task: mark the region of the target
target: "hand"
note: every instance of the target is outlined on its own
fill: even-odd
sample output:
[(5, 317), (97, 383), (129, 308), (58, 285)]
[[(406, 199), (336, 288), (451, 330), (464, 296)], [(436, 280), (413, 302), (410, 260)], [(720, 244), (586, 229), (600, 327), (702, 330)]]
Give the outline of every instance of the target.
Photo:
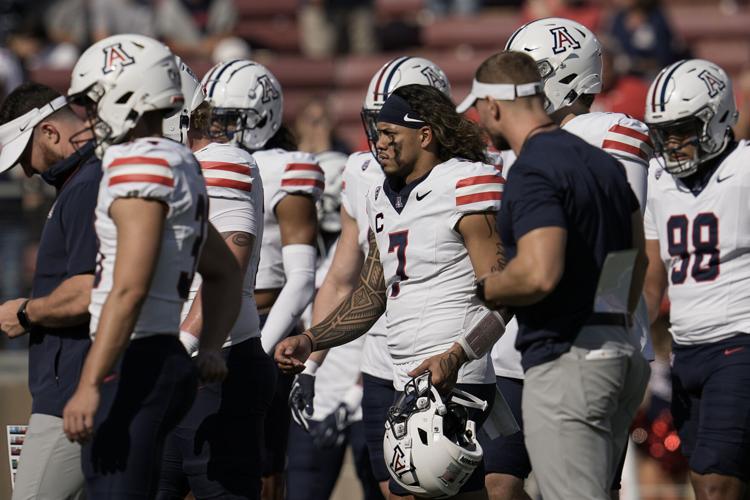
[(314, 408), (313, 404), (315, 392), (314, 388), (315, 376), (303, 373), (296, 376), (293, 383), (288, 400), (291, 410), (291, 414), (295, 422), (303, 428), (306, 432), (310, 432), (308, 420), (312, 418), (314, 412)]
[(79, 384), (78, 388), (66, 405), (63, 411), (63, 428), (66, 435), (71, 442), (84, 443), (92, 437), (94, 426), (94, 417), (98, 408), (100, 400), (100, 394), (98, 386), (86, 385)]
[(441, 394), (446, 394), (450, 392), (456, 384), (458, 376), (458, 371), (468, 358), (459, 344), (454, 343), (453, 346), (443, 353), (427, 358), (418, 366), (407, 374), (411, 377), (415, 377), (429, 370), (431, 373), (431, 381)]
[(292, 374), (301, 373), (304, 369), (304, 363), (308, 358), (312, 351), (312, 340), (307, 331), (300, 335), (290, 336), (278, 343), (275, 349), (274, 358), (282, 372)]
[(22, 335), (26, 333), (25, 329), (19, 324), (17, 314), (18, 310), (26, 299), (24, 298), (17, 299), (8, 301), (0, 305), (0, 330), (6, 333), (9, 338), (14, 338)]
[(195, 361), (198, 368), (201, 381), (205, 383), (209, 383), (222, 382), (225, 378), (228, 372), (226, 364), (220, 351), (216, 350), (200, 350), (195, 358)]
[(342, 403), (330, 414), (312, 431), (313, 443), (317, 448), (322, 449), (341, 446), (346, 438), (345, 431), (351, 423), (351, 415), (345, 403)]

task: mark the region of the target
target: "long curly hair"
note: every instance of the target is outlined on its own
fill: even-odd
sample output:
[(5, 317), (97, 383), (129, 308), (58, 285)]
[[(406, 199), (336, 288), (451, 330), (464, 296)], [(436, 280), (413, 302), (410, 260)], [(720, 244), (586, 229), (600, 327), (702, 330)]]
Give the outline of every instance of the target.
[(482, 132), (478, 125), (458, 114), (452, 101), (442, 92), (434, 87), (412, 84), (397, 88), (393, 93), (405, 99), (417, 115), (431, 127), (437, 146), (437, 156), (443, 162), (456, 157), (477, 162), (486, 162), (485, 143)]

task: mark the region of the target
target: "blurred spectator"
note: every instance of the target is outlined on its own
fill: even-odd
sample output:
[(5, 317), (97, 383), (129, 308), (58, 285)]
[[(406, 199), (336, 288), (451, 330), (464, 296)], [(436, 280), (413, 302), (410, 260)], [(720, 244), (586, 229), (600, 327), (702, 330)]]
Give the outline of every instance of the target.
[(5, 48), (0, 47), (0, 102), (4, 99), (6, 95), (22, 83), (24, 78), (23, 71), (18, 59), (13, 52)]
[[(60, 44), (68, 44), (82, 49), (87, 47), (91, 44), (92, 38), (91, 28), (92, 24), (90, 5), (89, 0), (58, 0), (50, 6), (44, 17), (46, 31), (51, 41)], [(77, 53), (73, 63), (77, 60)]]
[(356, 54), (371, 54), (377, 49), (374, 21), (374, 0), (302, 0), (302, 5), (300, 13), (301, 37), (301, 47), (304, 54), (309, 57), (316, 58), (330, 57), (335, 54), (350, 52)]
[(652, 79), (660, 69), (682, 58), (688, 57), (682, 44), (675, 36), (664, 13), (660, 6), (659, 0), (615, 0), (618, 8), (614, 15), (610, 30), (611, 35), (621, 47), (624, 55), (628, 57), (629, 73)]
[(209, 58), (219, 42), (226, 38), (231, 37), (237, 16), (233, 0), (158, 0), (156, 11), (156, 29), (158, 34), (172, 49), (175, 53), (188, 58)]
[(596, 97), (592, 106), (592, 111), (600, 111), (624, 113), (637, 119), (643, 121), (644, 117), (646, 98), (649, 86), (646, 82), (639, 78), (625, 74), (626, 63), (614, 45), (603, 40), (604, 46), (603, 55), (602, 92)]
[(88, 0), (91, 10), (92, 25), (94, 40), (97, 41), (112, 35), (126, 33), (135, 33), (153, 37), (156, 35), (154, 9), (152, 0)]
[(481, 0), (426, 0), (426, 8), (432, 13), (437, 16), (444, 16), (452, 14), (467, 16), (476, 14), (479, 12), (481, 5)]
[(750, 139), (750, 67), (742, 72), (738, 78), (734, 79), (735, 94), (737, 99), (737, 103), (739, 112), (739, 118), (738, 122), (734, 128), (735, 135), (738, 140), (743, 139)]
[(213, 63), (217, 64), (237, 59), (252, 59), (252, 52), (248, 43), (242, 39), (235, 36), (231, 36), (223, 39), (217, 43), (212, 53), (211, 58)]
[(528, 0), (524, 6), (523, 14), (526, 21), (549, 17), (560, 17), (570, 19), (580, 23), (596, 33), (600, 29), (602, 14), (602, 9), (600, 4), (590, 2), (587, 0)]
[(334, 124), (325, 99), (321, 97), (313, 97), (300, 107), (294, 126), (299, 150), (315, 154), (330, 151), (336, 151), (347, 155), (352, 151), (345, 142), (337, 137), (334, 131)]

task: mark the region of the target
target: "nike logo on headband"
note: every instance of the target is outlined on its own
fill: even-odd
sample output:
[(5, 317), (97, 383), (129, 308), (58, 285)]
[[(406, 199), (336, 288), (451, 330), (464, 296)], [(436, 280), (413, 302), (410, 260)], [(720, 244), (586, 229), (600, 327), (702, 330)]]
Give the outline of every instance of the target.
[(410, 118), (408, 113), (406, 113), (402, 119), (406, 122), (421, 123), (425, 122), (423, 120), (419, 119)]

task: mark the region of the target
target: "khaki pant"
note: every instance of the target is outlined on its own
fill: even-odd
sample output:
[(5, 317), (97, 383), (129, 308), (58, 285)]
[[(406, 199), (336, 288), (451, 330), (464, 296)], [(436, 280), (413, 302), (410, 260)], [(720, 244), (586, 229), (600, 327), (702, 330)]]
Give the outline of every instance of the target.
[(627, 441), (629, 427), (644, 394), (650, 371), (647, 363), (624, 328), (611, 326), (587, 326), (582, 329), (570, 351), (555, 360), (535, 366), (527, 371), (524, 383), (522, 406), (525, 440), (532, 466), (544, 499), (608, 500), (610, 486), (620, 458)]
[(84, 478), (81, 468), (80, 445), (69, 442), (63, 431), (63, 420), (57, 417), (41, 414), (32, 414), (20, 457), (12, 500), (80, 500), (84, 498)]

